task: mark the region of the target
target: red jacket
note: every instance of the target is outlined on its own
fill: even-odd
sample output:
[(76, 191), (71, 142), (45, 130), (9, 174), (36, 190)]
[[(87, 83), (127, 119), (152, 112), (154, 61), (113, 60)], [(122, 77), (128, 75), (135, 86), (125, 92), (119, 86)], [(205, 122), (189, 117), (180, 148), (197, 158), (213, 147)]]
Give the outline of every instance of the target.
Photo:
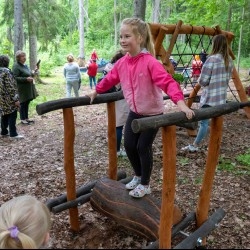
[(95, 77), (97, 75), (97, 71), (98, 65), (97, 66), (96, 62), (91, 62), (88, 67), (88, 68), (87, 74), (90, 76)]

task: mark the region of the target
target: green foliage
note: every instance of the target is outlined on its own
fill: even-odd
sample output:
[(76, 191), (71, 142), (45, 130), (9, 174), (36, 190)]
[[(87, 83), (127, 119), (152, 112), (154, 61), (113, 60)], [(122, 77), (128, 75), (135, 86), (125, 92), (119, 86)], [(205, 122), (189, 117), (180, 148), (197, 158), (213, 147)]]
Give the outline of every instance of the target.
[(220, 157), (218, 165), (218, 170), (221, 171), (225, 171), (230, 172), (237, 175), (249, 175), (250, 173), (250, 150), (244, 154), (241, 154), (237, 156), (236, 155), (235, 162), (234, 162), (230, 159), (226, 159), (222, 157)]
[[(245, 154), (241, 154), (236, 157), (236, 159), (240, 164), (250, 167), (250, 150)], [(250, 168), (249, 169), (250, 171)]]
[(184, 78), (182, 74), (176, 73), (174, 75), (173, 73), (173, 77), (180, 85), (184, 80)]

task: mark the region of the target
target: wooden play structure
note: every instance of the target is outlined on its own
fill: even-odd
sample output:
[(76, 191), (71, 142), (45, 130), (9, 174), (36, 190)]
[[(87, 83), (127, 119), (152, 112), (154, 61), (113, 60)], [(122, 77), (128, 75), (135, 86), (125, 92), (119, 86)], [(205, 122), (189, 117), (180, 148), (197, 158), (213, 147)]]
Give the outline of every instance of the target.
[[(74, 143), (75, 133), (73, 107), (89, 105), (90, 97), (67, 98), (51, 101), (37, 105), (37, 113), (41, 115), (59, 109), (63, 109), (64, 133), (64, 167), (66, 178), (66, 193), (60, 196), (47, 201), (47, 205), (52, 212), (56, 213), (69, 209), (70, 225), (71, 229), (76, 232), (80, 230), (78, 214), (78, 206), (86, 202), (90, 202), (91, 206), (97, 211), (113, 219), (121, 225), (141, 235), (152, 242), (147, 248), (165, 248), (170, 249), (172, 245), (172, 239), (192, 222), (196, 223), (196, 231), (173, 248), (180, 249), (191, 249), (205, 244), (207, 237), (225, 215), (224, 209), (220, 208), (209, 217), (209, 211), (210, 199), (216, 167), (219, 156), (223, 122), (223, 115), (233, 112), (243, 108), (250, 119), (250, 102), (248, 101), (237, 73), (234, 68), (234, 83), (242, 102), (232, 102), (214, 107), (207, 108), (203, 110), (195, 110), (195, 116), (191, 121), (186, 118), (184, 113), (177, 112), (135, 120), (131, 123), (135, 133), (151, 128), (162, 128), (163, 158), (163, 174), (162, 197), (159, 201), (150, 194), (140, 199), (135, 199), (129, 196), (124, 184), (128, 183), (132, 177), (127, 177), (125, 173), (117, 171), (115, 116), (115, 101), (123, 98), (122, 92), (110, 93), (97, 96), (92, 105), (107, 103), (108, 123), (108, 144), (109, 156), (108, 175), (83, 186), (77, 188), (75, 182), (74, 155)], [(211, 117), (210, 139), (208, 152), (203, 180), (197, 205), (194, 212), (184, 216), (179, 208), (174, 204), (175, 196), (176, 172), (176, 127), (181, 125), (190, 130), (190, 124), (194, 123)], [(156, 48), (156, 55), (160, 57), (168, 72), (173, 73), (169, 58), (178, 34), (198, 34), (212, 36), (219, 33), (225, 33), (231, 43), (234, 34), (222, 31), (218, 28), (214, 28), (186, 26), (180, 21), (177, 25), (150, 24)], [(199, 85), (188, 95), (187, 104), (191, 106), (199, 90)], [(170, 34), (172, 35), (169, 47), (166, 51), (162, 44), (165, 36)]]

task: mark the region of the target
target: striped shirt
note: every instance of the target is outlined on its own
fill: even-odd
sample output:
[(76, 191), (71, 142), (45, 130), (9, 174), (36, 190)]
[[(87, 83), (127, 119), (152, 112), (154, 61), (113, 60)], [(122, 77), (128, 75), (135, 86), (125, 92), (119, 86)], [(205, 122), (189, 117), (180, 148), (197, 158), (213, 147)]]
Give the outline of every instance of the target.
[(230, 58), (229, 64), (228, 71), (226, 71), (224, 60), (221, 54), (216, 54), (208, 57), (202, 68), (201, 74), (198, 81), (203, 88), (200, 101), (200, 107), (205, 105), (214, 106), (226, 103), (228, 85), (232, 75), (233, 66), (233, 62)]

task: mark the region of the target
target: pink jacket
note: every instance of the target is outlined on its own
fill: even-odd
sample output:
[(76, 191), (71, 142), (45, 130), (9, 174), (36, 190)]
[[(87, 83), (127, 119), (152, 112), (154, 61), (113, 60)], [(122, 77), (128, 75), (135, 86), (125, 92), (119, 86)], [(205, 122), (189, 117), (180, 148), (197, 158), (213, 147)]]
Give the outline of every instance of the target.
[(164, 107), (162, 90), (168, 95), (175, 104), (180, 100), (184, 100), (184, 97), (179, 85), (172, 77), (169, 73), (167, 73), (162, 64), (148, 52), (143, 52), (134, 57), (127, 54), (116, 62), (113, 68), (100, 82), (96, 87), (97, 93), (102, 93), (106, 91), (116, 84), (121, 83), (124, 96), (131, 110), (136, 113), (147, 116), (148, 115), (155, 115), (163, 113)]

